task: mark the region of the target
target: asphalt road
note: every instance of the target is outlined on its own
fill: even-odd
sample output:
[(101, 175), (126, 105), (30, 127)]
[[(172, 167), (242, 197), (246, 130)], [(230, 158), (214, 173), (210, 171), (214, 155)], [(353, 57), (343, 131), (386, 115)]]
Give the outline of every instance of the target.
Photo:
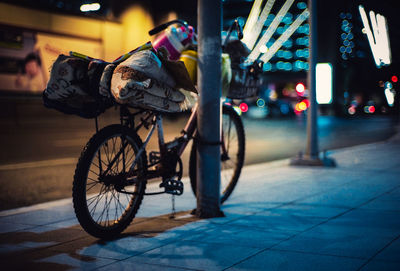
[[(1, 132), (0, 137), (1, 150), (0, 155), (0, 210), (14, 208), (71, 196), (72, 182), (75, 166), (82, 149), (95, 131), (94, 121), (66, 115), (51, 110), (43, 109), (40, 103), (32, 104), (28, 102), (7, 112), (3, 111), (0, 117)], [(246, 134), (246, 164), (270, 161), (284, 158), (293, 157), (299, 152), (305, 150), (306, 144), (306, 121), (304, 116), (290, 119), (256, 120), (243, 118)], [(329, 116), (320, 116), (318, 121), (319, 139), (319, 149), (328, 151), (332, 149), (385, 140), (395, 133), (392, 118), (382, 116), (362, 117), (346, 119)], [(173, 139), (184, 126), (186, 117), (165, 118), (165, 128), (166, 140)], [(114, 109), (110, 109), (100, 120), (101, 127), (118, 122), (118, 115)], [(184, 167), (184, 175), (187, 175), (187, 167), (190, 144), (183, 157)], [(157, 141), (153, 140), (150, 144), (149, 149), (155, 149)], [(341, 161), (336, 161), (339, 166)]]

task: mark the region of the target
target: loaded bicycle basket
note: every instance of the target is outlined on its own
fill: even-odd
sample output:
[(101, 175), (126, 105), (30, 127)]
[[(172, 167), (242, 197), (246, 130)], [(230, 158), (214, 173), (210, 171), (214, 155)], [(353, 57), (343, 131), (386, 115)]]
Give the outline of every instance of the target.
[[(243, 99), (257, 96), (262, 82), (260, 76), (263, 70), (263, 62), (257, 59), (249, 64), (247, 58), (250, 53), (250, 51), (244, 43), (239, 40), (243, 37), (243, 35), (239, 24), (236, 19), (228, 31), (228, 33), (223, 46), (223, 51), (229, 55), (231, 65), (232, 77), (225, 96), (231, 99)], [(231, 40), (229, 39), (233, 28), (238, 28), (238, 39)]]
[(236, 99), (241, 99), (253, 97), (257, 96), (262, 82), (259, 76), (262, 70), (262, 62), (257, 62), (257, 61), (249, 66), (241, 68), (241, 67), (236, 68), (232, 68), (232, 77), (230, 85), (227, 94), (227, 98)]

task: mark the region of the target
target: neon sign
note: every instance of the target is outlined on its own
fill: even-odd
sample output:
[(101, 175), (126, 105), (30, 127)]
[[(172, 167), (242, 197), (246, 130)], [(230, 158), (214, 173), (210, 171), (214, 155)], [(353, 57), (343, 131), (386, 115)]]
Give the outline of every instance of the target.
[(385, 65), (391, 65), (391, 53), (387, 25), (386, 18), (380, 14), (376, 14), (372, 11), (369, 12), (370, 19), (372, 28), (371, 30), (367, 16), (364, 7), (361, 5), (359, 5), (359, 10), (364, 27), (363, 31), (367, 36), (376, 66), (379, 68)]

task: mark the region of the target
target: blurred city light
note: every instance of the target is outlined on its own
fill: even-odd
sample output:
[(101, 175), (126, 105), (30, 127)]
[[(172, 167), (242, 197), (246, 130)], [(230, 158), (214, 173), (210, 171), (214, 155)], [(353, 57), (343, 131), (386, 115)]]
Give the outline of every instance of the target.
[(248, 111), (248, 105), (247, 104), (243, 102), (243, 103), (240, 104), (239, 107), (242, 113), (243, 112), (244, 113)]
[(354, 36), (352, 32), (353, 25), (351, 21), (352, 17), (350, 13), (344, 14), (346, 13), (343, 13), (339, 16), (342, 20), (341, 26), (341, 30), (343, 31), (341, 34), (342, 44), (339, 49), (340, 53), (341, 53), (341, 57), (343, 60), (347, 60), (351, 57), (354, 57), (354, 53), (352, 48), (356, 47), (355, 46), (354, 42), (350, 40), (353, 40)]
[(305, 109), (306, 111), (307, 107), (306, 103), (302, 101), (302, 102), (299, 103), (299, 106), (300, 110), (304, 111)]
[(297, 2), (297, 7), (300, 9), (306, 9), (307, 8), (307, 4), (304, 2), (299, 2), (298, 4)]
[(372, 106), (364, 106), (364, 112), (368, 114), (373, 114), (375, 111), (375, 106), (371, 105)]
[(298, 95), (303, 96), (305, 91), (305, 85), (302, 83), (298, 83), (295, 88), (298, 94)]
[[(275, 17), (270, 25), (261, 38), (257, 43), (254, 49), (250, 54), (248, 58), (253, 60), (257, 59), (257, 58), (260, 54), (259, 48), (263, 45), (267, 43), (272, 36), (276, 30), (292, 4), (293, 4), (294, 0), (287, 0), (281, 8), (278, 13)], [(272, 53), (274, 54), (280, 48), (278, 48)], [(270, 50), (268, 51), (271, 51), (271, 47)], [(268, 61), (263, 61), (266, 62)]]
[(294, 109), (295, 113), (299, 114), (300, 113), (306, 111), (309, 106), (309, 101), (305, 99), (300, 102), (299, 102), (296, 104)]
[[(261, 32), (264, 25), (270, 14), (270, 12), (275, 1), (276, 0), (268, 0), (263, 9), (260, 15), (257, 12), (259, 12), (262, 1), (255, 1), (248, 20), (249, 24), (246, 23), (246, 25), (244, 31), (244, 35), (243, 42), (251, 49), (253, 48), (256, 41)], [(255, 13), (257, 13), (257, 15), (258, 19), (255, 23), (252, 18), (250, 22), (250, 16), (253, 16), (254, 12)], [(253, 10), (254, 7), (254, 11)]]
[(239, 117), (242, 113), (241, 109), (237, 106), (233, 106), (233, 109), (238, 113)]
[[(280, 48), (284, 42), (286, 42), (289, 38), (300, 26), (308, 17), (309, 13), (308, 9), (305, 9), (296, 19), (286, 30), (278, 39), (269, 49), (267, 53), (262, 56), (261, 59), (264, 63), (268, 62)], [(249, 57), (251, 60), (251, 53)], [(259, 43), (262, 41), (261, 39)]]
[(394, 83), (397, 83), (398, 81), (398, 77), (394, 75), (391, 77), (391, 81)]
[(374, 113), (376, 109), (375, 110), (375, 106), (369, 106), (369, 111), (370, 113)]
[(80, 11), (85, 12), (96, 11), (100, 9), (101, 5), (98, 3), (92, 3), (88, 4), (84, 4), (82, 6), (81, 4)]
[(259, 49), (261, 53), (266, 53), (268, 51), (268, 47), (266, 45), (262, 45)]
[(367, 36), (369, 43), (373, 56), (375, 63), (378, 68), (384, 65), (391, 65), (391, 55), (387, 25), (386, 18), (380, 14), (376, 14), (372, 11), (369, 12), (372, 29), (371, 30), (367, 15), (363, 6), (359, 4), (359, 10), (364, 27), (363, 31)]
[(261, 98), (259, 98), (256, 103), (258, 107), (262, 108), (263, 107), (265, 106), (265, 100)]
[(256, 25), (260, 12), (261, 8), (262, 0), (255, 0), (243, 30), (243, 38), (242, 40), (249, 48), (253, 48), (249, 46), (249, 39), (251, 39), (253, 27)]
[(354, 115), (356, 112), (356, 107), (352, 105), (352, 107), (351, 105), (348, 109), (348, 112), (350, 115)]
[(384, 93), (388, 104), (391, 107), (393, 107), (394, 103), (395, 96), (395, 92), (393, 88), (392, 90), (392, 85), (389, 81), (390, 84), (386, 84), (389, 82), (386, 82), (385, 85)]
[(316, 99), (318, 104), (328, 104), (332, 103), (332, 65), (329, 63), (318, 63), (316, 66)]

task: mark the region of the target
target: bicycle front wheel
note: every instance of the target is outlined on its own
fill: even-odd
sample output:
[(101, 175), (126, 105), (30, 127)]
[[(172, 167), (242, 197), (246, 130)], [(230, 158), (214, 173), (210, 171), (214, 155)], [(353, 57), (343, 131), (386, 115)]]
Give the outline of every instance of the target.
[[(245, 137), (243, 125), (240, 117), (232, 107), (225, 105), (223, 106), (222, 123), (222, 135), (221, 158), (221, 171), (220, 200), (221, 204), (229, 198), (237, 183), (244, 163), (245, 149)], [(197, 144), (194, 140), (191, 150), (189, 164), (189, 174), (192, 190), (196, 196), (197, 176)]]
[[(136, 158), (139, 150), (142, 146), (142, 142), (136, 133), (121, 125), (111, 125), (102, 129), (92, 137), (82, 152), (75, 171), (73, 186), (73, 203), (75, 212), (78, 220), (85, 231), (94, 236), (100, 238), (113, 238), (124, 230), (130, 223), (135, 216), (143, 198), (146, 186), (146, 181), (145, 177), (147, 162), (145, 151), (141, 154), (133, 171), (128, 174), (129, 169), (131, 165)], [(128, 177), (133, 180), (135, 181), (128, 181)]]

